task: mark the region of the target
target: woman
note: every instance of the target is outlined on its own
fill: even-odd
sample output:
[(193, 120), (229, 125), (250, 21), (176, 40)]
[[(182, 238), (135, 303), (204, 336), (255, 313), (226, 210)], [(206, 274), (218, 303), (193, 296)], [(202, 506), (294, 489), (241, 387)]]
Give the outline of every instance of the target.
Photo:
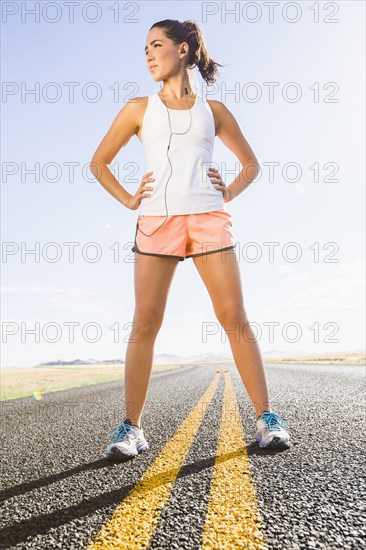
[[(91, 165), (92, 172), (104, 188), (128, 209), (141, 211), (136, 224), (135, 243), (135, 302), (134, 323), (138, 330), (138, 338), (128, 344), (125, 363), (125, 420), (111, 431), (112, 441), (107, 447), (106, 458), (119, 461), (150, 448), (141, 427), (141, 418), (146, 398), (152, 368), (154, 343), (162, 322), (169, 288), (178, 262), (191, 257), (209, 293), (217, 319), (227, 332), (236, 365), (258, 416), (256, 439), (261, 447), (288, 448), (290, 444), (285, 421), (270, 408), (266, 379), (259, 349), (244, 309), (239, 270), (234, 249), (231, 216), (224, 208), (224, 204), (233, 200), (256, 178), (260, 167), (234, 116), (220, 101), (203, 99), (199, 94), (193, 94), (188, 70), (198, 66), (201, 75), (207, 83), (214, 83), (218, 64), (209, 57), (200, 29), (194, 21), (163, 20), (154, 24), (147, 35), (145, 51), (147, 66), (155, 82), (163, 82), (160, 93), (134, 98), (123, 107), (94, 154)], [(107, 166), (135, 134), (143, 143), (150, 170), (143, 177), (136, 193), (132, 195), (121, 186)], [(231, 185), (226, 186), (219, 173), (212, 165), (212, 150), (216, 134), (237, 157), (244, 167)]]

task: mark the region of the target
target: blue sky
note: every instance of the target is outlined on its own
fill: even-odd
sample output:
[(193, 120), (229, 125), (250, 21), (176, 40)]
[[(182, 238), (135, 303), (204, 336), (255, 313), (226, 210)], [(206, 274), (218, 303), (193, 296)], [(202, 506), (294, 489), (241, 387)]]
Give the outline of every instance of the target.
[[(249, 319), (260, 331), (259, 344), (263, 353), (272, 350), (321, 352), (363, 349), (364, 343), (364, 116), (364, 2), (336, 2), (337, 14), (320, 1), (318, 19), (309, 2), (298, 2), (298, 21), (286, 21), (282, 1), (271, 22), (267, 6), (257, 1), (260, 12), (255, 23), (253, 10), (245, 18), (245, 2), (237, 2), (241, 9), (234, 17), (221, 10), (234, 8), (235, 3), (163, 2), (132, 2), (127, 10), (120, 2), (117, 22), (116, 2), (99, 2), (99, 21), (91, 23), (96, 11), (81, 12), (88, 2), (81, 2), (71, 23), (66, 6), (60, 1), (58, 11), (41, 12), (37, 23), (31, 14), (21, 13), (21, 3), (34, 10), (35, 2), (8, 2), (19, 10), (2, 21), (2, 80), (7, 92), (2, 101), (2, 366), (25, 366), (53, 360), (124, 358), (134, 310), (133, 260), (132, 246), (138, 212), (123, 207), (94, 179), (88, 168), (91, 157), (121, 108), (131, 96), (154, 94), (160, 87), (147, 72), (144, 51), (149, 26), (163, 19), (194, 19), (200, 25), (210, 56), (225, 66), (210, 97), (224, 102), (238, 120), (262, 167), (261, 177), (224, 208), (232, 214), (245, 305)], [(169, 295), (164, 321), (155, 345), (155, 354), (171, 353), (183, 356), (208, 352), (231, 353), (229, 341), (220, 330), (204, 342), (201, 329), (206, 322), (219, 328), (208, 293), (191, 259), (179, 263)], [(147, 168), (141, 143), (136, 136), (114, 158), (117, 179), (133, 194)], [(231, 174), (225, 179), (225, 170), (241, 170), (235, 156), (216, 138), (214, 158), (228, 186), (234, 178)], [(201, 96), (206, 93), (199, 73), (195, 71)], [(270, 259), (268, 243), (276, 243), (274, 258)], [(204, 17), (204, 12), (214, 5), (219, 12)], [(277, 322), (273, 340), (267, 326)], [(297, 262), (288, 260), (293, 251), (299, 254)], [(70, 258), (70, 243), (74, 243), (74, 258)], [(69, 326), (76, 322), (73, 339)], [(96, 248), (102, 256), (94, 262)], [(74, 98), (68, 95), (74, 82)], [(275, 97), (269, 96), (272, 82)], [(251, 261), (255, 250), (259, 260)], [(275, 163), (274, 177), (269, 167)], [(94, 100), (96, 88), (101, 96)], [(253, 101), (254, 90), (260, 95)]]

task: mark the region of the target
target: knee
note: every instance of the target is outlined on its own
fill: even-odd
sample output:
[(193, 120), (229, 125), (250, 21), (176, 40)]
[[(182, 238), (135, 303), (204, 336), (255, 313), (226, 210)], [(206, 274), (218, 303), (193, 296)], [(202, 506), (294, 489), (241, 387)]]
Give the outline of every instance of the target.
[(163, 319), (163, 314), (155, 309), (143, 308), (135, 311), (134, 320), (133, 322), (135, 326), (136, 331), (141, 335), (145, 335), (147, 336), (156, 334), (159, 330), (161, 326)]
[(244, 306), (242, 304), (232, 303), (226, 303), (228, 304), (221, 305), (219, 310), (216, 311), (216, 316), (220, 324), (225, 328), (235, 327), (237, 323), (245, 325), (249, 322), (247, 316)]

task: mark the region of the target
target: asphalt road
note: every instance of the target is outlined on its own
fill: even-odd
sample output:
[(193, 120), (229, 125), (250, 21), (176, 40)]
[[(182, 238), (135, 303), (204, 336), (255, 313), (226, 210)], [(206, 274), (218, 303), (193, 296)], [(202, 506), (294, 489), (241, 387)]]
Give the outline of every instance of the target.
[(115, 382), (47, 394), (40, 402), (27, 397), (2, 403), (2, 476), (0, 548), (75, 549), (207, 549), (357, 549), (366, 548), (365, 497), (365, 366), (265, 365), (272, 407), (286, 419), (293, 446), (289, 450), (273, 451), (259, 449), (255, 440), (255, 412), (234, 365), (207, 366), (186, 366), (178, 370), (153, 374), (142, 422), (151, 449), (126, 463), (108, 463), (103, 455), (109, 440), (107, 432), (123, 419), (123, 384)]

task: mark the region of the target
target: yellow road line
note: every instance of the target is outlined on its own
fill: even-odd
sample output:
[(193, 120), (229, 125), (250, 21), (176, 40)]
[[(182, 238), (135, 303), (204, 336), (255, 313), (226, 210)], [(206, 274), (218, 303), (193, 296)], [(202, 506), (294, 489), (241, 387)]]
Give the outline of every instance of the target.
[(261, 523), (262, 516), (259, 511), (255, 489), (251, 473), (235, 392), (231, 381), (230, 374), (225, 371), (225, 385), (224, 398), (213, 477), (211, 484), (207, 515), (203, 535), (202, 550), (211, 549), (230, 549), (261, 550), (268, 548), (265, 543)]
[(207, 408), (216, 390), (221, 373), (216, 373), (209, 387), (177, 430), (156, 459), (145, 472), (138, 483), (116, 509), (111, 518), (103, 527), (96, 536), (93, 542), (88, 546), (87, 550), (114, 549), (142, 550), (149, 546), (151, 537), (156, 527), (163, 508), (169, 498), (172, 487), (183, 464), (204, 416)]

